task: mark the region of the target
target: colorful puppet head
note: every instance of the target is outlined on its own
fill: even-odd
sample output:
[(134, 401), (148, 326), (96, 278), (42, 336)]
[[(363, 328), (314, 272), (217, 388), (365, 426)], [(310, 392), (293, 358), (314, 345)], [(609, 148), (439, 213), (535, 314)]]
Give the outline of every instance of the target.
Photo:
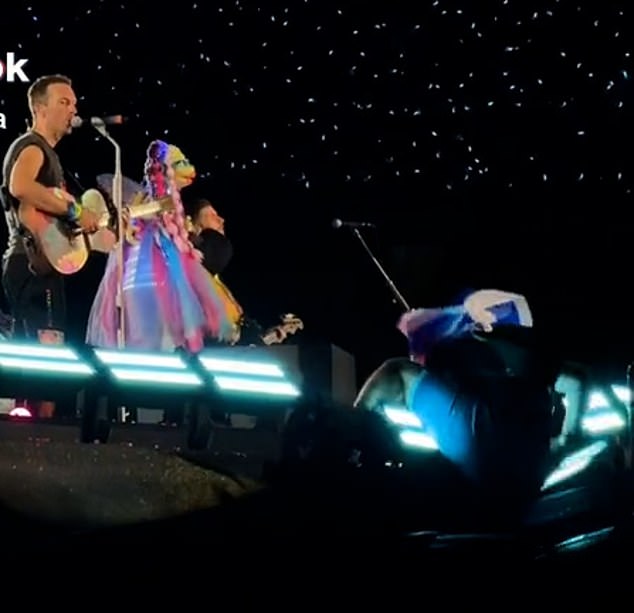
[(174, 145), (168, 145), (167, 159), (174, 171), (174, 177), (176, 184), (179, 189), (186, 187), (192, 184), (196, 177), (196, 170), (194, 166), (178, 147)]
[(195, 168), (178, 147), (159, 140), (151, 141), (148, 148), (145, 166), (145, 182), (150, 185), (153, 198), (162, 197), (167, 191), (167, 176), (166, 169), (169, 165), (173, 171), (173, 178), (178, 190), (191, 185), (196, 176)]
[(144, 193), (152, 199), (157, 200), (168, 196), (172, 199), (173, 210), (164, 212), (161, 216), (164, 227), (181, 252), (190, 254), (200, 260), (202, 254), (196, 251), (191, 243), (185, 223), (185, 215), (180, 193), (181, 188), (192, 183), (195, 176), (195, 169), (178, 148), (160, 140), (156, 140), (151, 142), (147, 150), (147, 156), (144, 169)]

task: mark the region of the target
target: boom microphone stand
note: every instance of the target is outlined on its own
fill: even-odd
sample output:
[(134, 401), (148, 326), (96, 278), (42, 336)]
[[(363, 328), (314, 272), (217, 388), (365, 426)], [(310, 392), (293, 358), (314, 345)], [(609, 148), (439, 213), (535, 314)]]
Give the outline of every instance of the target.
[[(117, 292), (116, 297), (117, 319), (117, 345), (120, 350), (125, 348), (125, 316), (123, 290), (123, 219), (122, 210), (123, 204), (121, 156), (121, 147), (110, 135), (107, 130), (105, 121), (93, 117), (92, 124), (99, 133), (112, 144), (115, 150), (115, 169), (113, 177), (112, 199), (117, 212), (117, 220), (118, 240), (115, 247), (117, 256)], [(119, 406), (118, 410), (120, 422), (125, 423), (130, 414), (125, 406)]]
[(403, 296), (399, 291), (369, 247), (357, 227), (353, 227), (352, 232), (357, 238), (386, 281), (388, 286), (393, 293), (395, 302), (399, 304), (405, 312), (411, 310), (411, 308)]
[(118, 240), (116, 244), (117, 262), (117, 293), (116, 297), (117, 315), (117, 342), (119, 350), (125, 348), (125, 316), (123, 292), (123, 217), (122, 213), (123, 201), (122, 186), (121, 149), (120, 145), (111, 137), (106, 128), (106, 123), (102, 120), (97, 120), (93, 119), (92, 124), (99, 133), (112, 144), (115, 150), (115, 171), (113, 177), (113, 184), (112, 193), (113, 203), (117, 212), (117, 218)]
[[(346, 223), (340, 221), (342, 220), (334, 220), (333, 227), (338, 228), (346, 226), (350, 228), (385, 280), (394, 297), (394, 302), (400, 305), (404, 312), (412, 310), (410, 306), (373, 253), (360, 232), (359, 227), (372, 224)], [(409, 359), (413, 359), (411, 355)]]

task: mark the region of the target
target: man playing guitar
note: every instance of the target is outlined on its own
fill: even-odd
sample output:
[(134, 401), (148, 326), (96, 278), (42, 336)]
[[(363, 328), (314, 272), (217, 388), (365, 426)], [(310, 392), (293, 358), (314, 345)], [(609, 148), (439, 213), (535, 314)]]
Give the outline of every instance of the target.
[(233, 246), (225, 232), (225, 221), (209, 200), (203, 198), (196, 201), (193, 207), (193, 216), (187, 219), (188, 230), (193, 244), (203, 255), (202, 263), (216, 282), (226, 308), (237, 327), (236, 343), (244, 345), (277, 344), (284, 342), (290, 334), (295, 334), (297, 330), (303, 329), (303, 321), (291, 314), (284, 315), (281, 323), (264, 330), (257, 321), (247, 316), (241, 306), (220, 278), (233, 256)]
[[(66, 314), (63, 276), (52, 268), (39, 251), (35, 236), (44, 220), (54, 217), (64, 218), (88, 233), (98, 230), (96, 215), (88, 210), (84, 210), (66, 190), (61, 163), (54, 149), (63, 136), (71, 132), (71, 122), (77, 111), (77, 101), (70, 79), (61, 75), (39, 77), (28, 89), (28, 100), (33, 120), (32, 127), (10, 145), (3, 162), (2, 200), (9, 232), (8, 245), (3, 258), (2, 281), (13, 319), (15, 337), (36, 340), (45, 344), (63, 344)], [(53, 417), (54, 405), (49, 402), (42, 402), (38, 410), (39, 417)]]

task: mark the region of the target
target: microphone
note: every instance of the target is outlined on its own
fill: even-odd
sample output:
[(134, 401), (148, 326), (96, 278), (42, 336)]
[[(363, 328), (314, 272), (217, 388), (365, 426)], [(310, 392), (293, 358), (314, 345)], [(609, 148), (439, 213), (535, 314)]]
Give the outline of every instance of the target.
[(77, 116), (73, 117), (71, 121), (71, 128), (77, 128), (81, 127), (84, 125), (90, 125), (96, 127), (100, 127), (106, 125), (119, 125), (124, 123), (125, 119), (122, 115), (112, 115), (114, 116), (98, 117), (92, 117), (87, 119), (83, 119)]
[(334, 229), (338, 229), (346, 227), (351, 229), (366, 228), (374, 228), (376, 225), (370, 222), (365, 222), (345, 221), (336, 218), (332, 222), (332, 226)]

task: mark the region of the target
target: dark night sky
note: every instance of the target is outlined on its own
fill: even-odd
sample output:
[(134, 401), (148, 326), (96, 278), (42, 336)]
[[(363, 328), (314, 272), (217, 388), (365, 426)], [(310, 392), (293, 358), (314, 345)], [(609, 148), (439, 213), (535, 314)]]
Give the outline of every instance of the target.
[[(131, 120), (111, 133), (122, 143), (124, 174), (139, 180), (148, 141), (158, 137), (179, 145), (199, 168), (200, 180), (183, 195), (210, 197), (224, 215), (237, 252), (225, 278), (249, 312), (266, 324), (286, 310), (302, 315), (312, 335), (328, 339), (360, 355), (361, 370), (406, 349), (394, 326), (399, 310), (373, 264), (350, 233), (330, 229), (332, 217), (376, 222), (379, 229), (366, 235), (377, 256), (413, 307), (445, 304), (466, 287), (494, 287), (527, 293), (540, 324), (556, 331), (571, 353), (618, 361), (628, 358), (632, 334), (629, 284), (632, 186), (634, 177), (631, 149), (634, 8), (627, 2), (498, 0), (494, 1), (342, 2), (325, 1), (172, 3), (159, 10), (157, 2), (89, 2), (71, 13), (61, 3), (27, 2), (3, 9), (0, 54), (11, 51), (29, 60), (24, 68), (29, 78), (57, 71), (73, 77), (82, 116), (122, 113)], [(98, 173), (113, 171), (113, 149), (90, 128), (81, 128), (58, 147), (63, 161), (87, 189)], [(0, 111), (6, 115), (7, 130), (0, 130), (0, 144), (3, 148), (25, 128), (27, 84), (0, 82)], [(75, 295), (90, 298), (100, 261), (71, 281)]]

